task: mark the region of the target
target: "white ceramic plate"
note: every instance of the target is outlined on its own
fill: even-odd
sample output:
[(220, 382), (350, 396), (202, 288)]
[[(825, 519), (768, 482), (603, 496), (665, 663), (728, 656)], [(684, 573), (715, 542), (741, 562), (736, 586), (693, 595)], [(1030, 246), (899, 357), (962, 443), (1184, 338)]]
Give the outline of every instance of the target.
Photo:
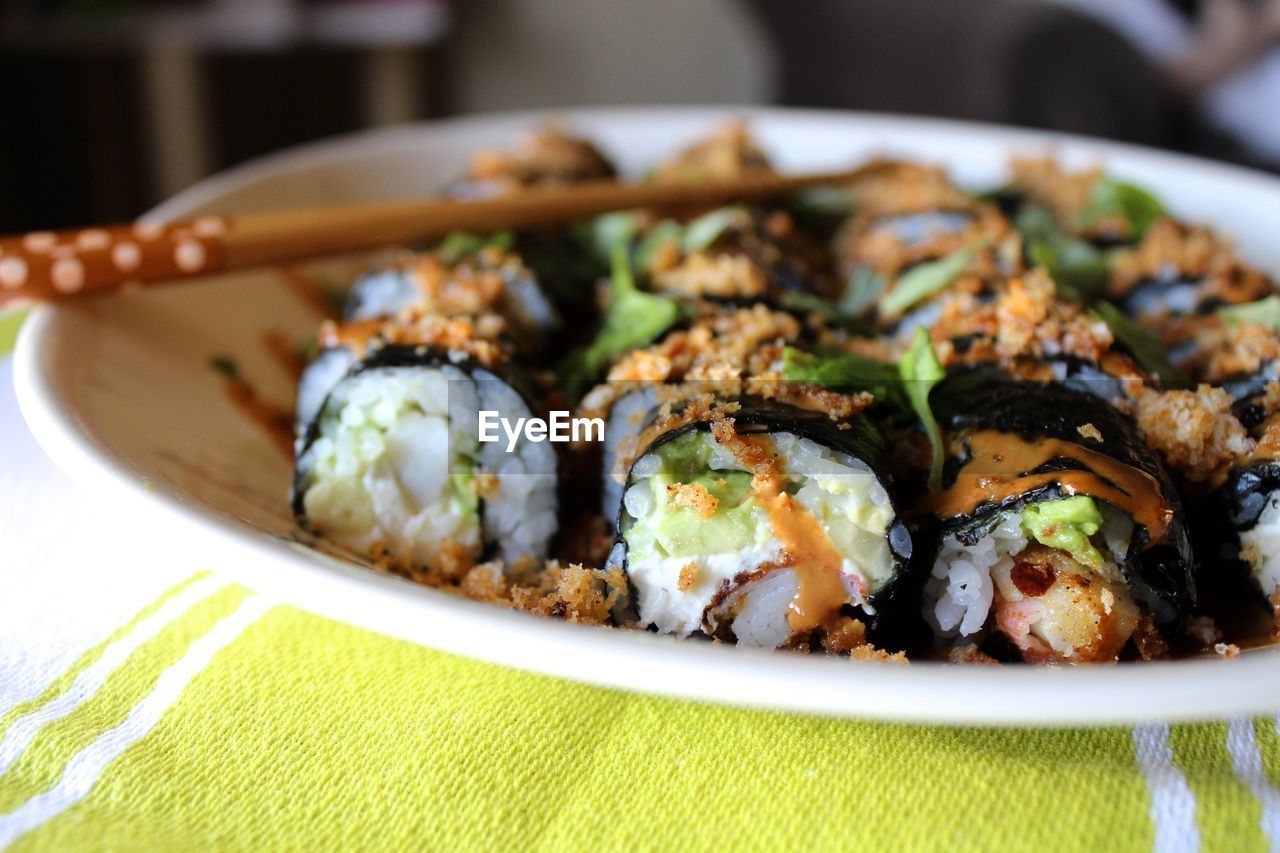
[[(440, 649), (585, 682), (711, 701), (853, 717), (946, 723), (1051, 725), (1189, 719), (1280, 710), (1280, 648), (1251, 651), (1234, 660), (1211, 659), (1084, 668), (901, 666), (772, 653), (561, 623), (459, 599), (299, 547), (286, 500), (291, 465), (227, 398), (207, 359), (214, 353), (229, 353), (268, 399), (290, 401), (292, 386), (261, 340), (272, 329), (303, 340), (313, 332), (317, 316), (277, 272), (226, 276), (215, 281), (36, 312), (23, 330), (14, 365), (20, 405), (38, 441), (65, 470), (88, 485), (138, 499), (154, 525), (186, 525), (193, 548), (247, 583), (325, 615)], [(566, 116), (571, 126), (597, 140), (628, 170), (638, 171), (731, 115), (744, 115), (785, 169), (839, 167), (875, 154), (900, 154), (946, 164), (961, 182), (984, 187), (998, 181), (1010, 151), (1053, 151), (1073, 163), (1097, 162), (1155, 188), (1177, 215), (1212, 223), (1235, 235), (1245, 256), (1270, 269), (1280, 268), (1280, 180), (1257, 173), (1127, 146), (967, 124), (842, 113), (748, 109), (648, 109), (577, 111)], [(366, 134), (287, 152), (203, 182), (157, 209), (156, 217), (426, 194), (457, 173), (475, 147), (502, 145), (539, 118), (526, 114), (467, 119)]]

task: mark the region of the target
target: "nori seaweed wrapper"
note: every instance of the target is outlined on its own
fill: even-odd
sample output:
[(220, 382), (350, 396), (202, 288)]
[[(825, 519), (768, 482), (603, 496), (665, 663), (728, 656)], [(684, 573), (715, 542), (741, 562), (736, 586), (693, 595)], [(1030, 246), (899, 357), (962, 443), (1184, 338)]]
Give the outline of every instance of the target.
[[(877, 429), (865, 417), (858, 415), (846, 421), (835, 421), (825, 414), (764, 398), (744, 396), (724, 401), (738, 404), (739, 408), (729, 416), (738, 435), (764, 435), (778, 433), (790, 433), (810, 440), (819, 445), (848, 455), (865, 463), (892, 497), (885, 471), (885, 445)], [(911, 535), (895, 507), (895, 517), (887, 532), (887, 540), (896, 564), (895, 576), (871, 600), (878, 605), (891, 598), (899, 580), (905, 574), (914, 548)], [(654, 439), (638, 453), (632, 463), (666, 443), (695, 430), (711, 431), (711, 420), (696, 420), (675, 427)], [(611, 556), (611, 564), (620, 559), (625, 570), (626, 543), (622, 526), (624, 508), (620, 506), (615, 523), (617, 534)], [(632, 476), (629, 469), (624, 490), (631, 485)], [(840, 429), (841, 422), (849, 425), (847, 429)]]
[[(1195, 603), (1194, 561), (1180, 501), (1171, 481), (1130, 420), (1096, 395), (1059, 384), (1016, 380), (989, 366), (956, 371), (935, 389), (931, 398), (936, 415), (952, 434), (990, 430), (1012, 434), (1029, 443), (1053, 438), (1108, 457), (1155, 480), (1160, 499), (1171, 515), (1162, 539), (1152, 542), (1150, 533), (1136, 518), (1134, 532), (1121, 569), (1136, 598), (1148, 607), (1159, 622), (1170, 622), (1185, 614)], [(1000, 512), (1070, 496), (1055, 480), (1007, 498), (997, 504), (983, 503), (966, 515), (940, 521), (943, 533), (956, 535), (964, 542), (975, 542), (991, 530)], [(1078, 459), (1059, 455), (1023, 475), (1089, 469)], [(944, 488), (953, 485), (967, 459), (953, 455), (944, 469)], [(1080, 430), (1096, 430), (1101, 440), (1085, 439)]]
[[(516, 376), (506, 376), (496, 369), (485, 367), (469, 358), (454, 359), (441, 349), (418, 345), (389, 344), (377, 347), (356, 363), (334, 387), (358, 374), (383, 368), (410, 367), (425, 368), (450, 366), (464, 372), (479, 381), (493, 381), (504, 382), (521, 394), (531, 411), (535, 410), (523, 386)], [(295, 459), (299, 461), (319, 436), (322, 417), (328, 402), (328, 395), (306, 428), (296, 448)], [(300, 521), (305, 519), (303, 500), (306, 488), (306, 473), (295, 466), (290, 503), (295, 515)]]
[(1280, 459), (1261, 459), (1233, 469), (1219, 492), (1225, 504), (1228, 518), (1236, 531), (1247, 531), (1256, 525), (1271, 493), (1280, 489)]

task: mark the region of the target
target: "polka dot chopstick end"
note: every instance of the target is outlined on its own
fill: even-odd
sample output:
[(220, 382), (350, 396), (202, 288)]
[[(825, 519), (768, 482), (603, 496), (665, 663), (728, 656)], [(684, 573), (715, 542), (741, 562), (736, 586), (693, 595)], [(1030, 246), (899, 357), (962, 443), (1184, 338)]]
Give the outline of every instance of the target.
[(129, 226), (53, 232), (47, 231), (0, 239), (0, 307), (19, 303), (59, 301), (93, 293), (126, 292), (145, 283), (217, 272), (224, 268), (224, 238), (229, 224), (225, 218), (212, 216), (170, 225), (143, 223)]

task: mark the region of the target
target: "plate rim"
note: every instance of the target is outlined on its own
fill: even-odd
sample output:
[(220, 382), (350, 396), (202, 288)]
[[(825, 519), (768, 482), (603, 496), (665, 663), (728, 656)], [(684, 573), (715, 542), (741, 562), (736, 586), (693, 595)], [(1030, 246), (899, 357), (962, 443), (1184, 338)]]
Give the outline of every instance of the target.
[[(1091, 667), (987, 667), (914, 661), (909, 666), (772, 652), (564, 623), (473, 601), (292, 547), (253, 527), (160, 487), (149, 488), (125, 461), (101, 445), (75, 417), (73, 390), (46, 369), (76, 306), (43, 306), (33, 311), (21, 330), (14, 355), (14, 383), (19, 407), (38, 443), (61, 470), (85, 488), (114, 493), (193, 533), (226, 563), (216, 569), (287, 604), (446, 652), (597, 686), (697, 701), (833, 717), (947, 725), (1048, 726), (1112, 725), (1154, 721), (1189, 721), (1280, 711), (1280, 647), (1249, 652), (1234, 660), (1202, 659)], [(147, 218), (171, 217), (196, 210), (218, 195), (275, 172), (298, 155), (306, 166), (365, 145), (370, 137), (449, 132), (450, 125), (521, 122), (554, 116), (588, 116), (597, 122), (621, 114), (680, 113), (686, 117), (707, 117), (855, 119), (928, 131), (960, 128), (1022, 142), (1075, 141), (1102, 151), (1122, 149), (1145, 156), (1150, 149), (1082, 137), (949, 120), (842, 111), (710, 106), (543, 110), (495, 113), (358, 133), (279, 152), (208, 178), (155, 208)], [(1172, 153), (1149, 151), (1172, 162), (1249, 176), (1252, 170)], [(466, 632), (484, 632), (483, 646), (466, 637)], [(1091, 705), (1080, 709), (1078, 698), (1088, 693)], [(352, 595), (365, 601), (352, 613)]]

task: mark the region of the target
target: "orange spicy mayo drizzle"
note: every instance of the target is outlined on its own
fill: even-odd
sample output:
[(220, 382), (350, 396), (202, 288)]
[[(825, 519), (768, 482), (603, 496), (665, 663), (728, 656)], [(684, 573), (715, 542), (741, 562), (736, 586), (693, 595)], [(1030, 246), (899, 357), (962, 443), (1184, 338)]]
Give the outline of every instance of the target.
[[(951, 518), (972, 513), (981, 505), (998, 503), (1048, 484), (1057, 483), (1065, 494), (1089, 496), (1111, 504), (1145, 527), (1152, 544), (1162, 540), (1172, 519), (1172, 511), (1163, 498), (1158, 481), (1151, 475), (1082, 445), (1051, 438), (1028, 441), (1013, 433), (984, 430), (971, 433), (964, 438), (972, 454), (951, 487), (928, 496), (922, 503), (922, 508), (942, 518)], [(1031, 474), (1027, 473), (1055, 459), (1069, 459), (1080, 463), (1090, 470), (1062, 470)]]
[(778, 463), (763, 438), (737, 434), (730, 419), (721, 419), (712, 422), (712, 433), (715, 440), (727, 447), (753, 475), (752, 493), (767, 509), (771, 530), (782, 546), (784, 557), (782, 565), (794, 569), (798, 587), (787, 614), (790, 627), (797, 632), (807, 632), (822, 626), (846, 603), (848, 596), (841, 575), (843, 559), (816, 518), (784, 491), (785, 480)]
[(371, 319), (341, 324), (330, 321), (326, 321), (320, 325), (319, 342), (322, 347), (346, 347), (363, 354), (371, 339), (381, 331), (387, 321), (383, 319)]

